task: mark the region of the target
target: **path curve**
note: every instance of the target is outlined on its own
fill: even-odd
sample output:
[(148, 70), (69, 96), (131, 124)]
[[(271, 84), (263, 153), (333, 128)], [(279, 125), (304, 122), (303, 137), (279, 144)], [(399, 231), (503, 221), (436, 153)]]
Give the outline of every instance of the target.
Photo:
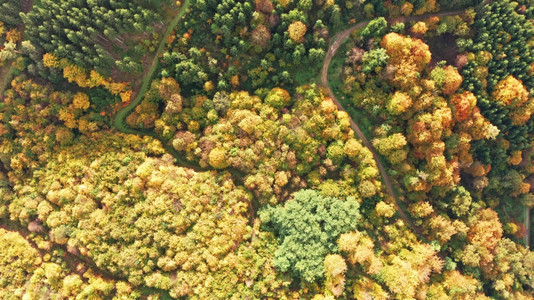
[(166, 44), (167, 38), (178, 24), (189, 7), (191, 0), (185, 0), (178, 13), (170, 23), (162, 38), (150, 67), (143, 80), (139, 91), (134, 91), (135, 98), (126, 106), (119, 111), (113, 120), (112, 127), (117, 130), (123, 133), (144, 136), (150, 136), (160, 141), (163, 148), (175, 158), (180, 164), (182, 166), (198, 171), (209, 171), (209, 169), (201, 167), (182, 158), (182, 156), (170, 145), (164, 141), (153, 131), (133, 129), (126, 124), (126, 118), (143, 99), (159, 62), (159, 58)]
[(190, 4), (191, 0), (185, 0), (178, 13), (169, 25), (161, 40), (160, 44), (158, 48), (151, 65), (142, 82), (141, 87), (138, 92), (134, 91), (136, 97), (129, 104), (118, 112), (113, 122), (113, 127), (122, 132), (130, 134), (147, 135), (147, 132), (133, 129), (126, 125), (125, 119), (143, 99), (158, 64), (159, 58), (166, 44), (167, 38), (176, 26), (187, 10)]
[[(375, 161), (387, 190), (387, 193), (394, 199), (397, 212), (398, 212), (401, 217), (420, 237), (423, 237), (421, 229), (414, 225), (399, 205), (398, 200), (395, 194), (388, 174), (373, 146), (363, 133), (357, 124), (353, 121), (352, 117), (348, 114), (351, 127), (353, 130), (363, 142), (364, 146), (368, 148), (371, 152)], [(350, 35), (354, 30), (359, 29), (367, 25), (370, 21), (363, 21), (347, 29), (337, 33), (333, 38), (326, 55), (321, 74), (321, 85), (325, 87), (328, 93), (328, 96), (334, 101), (339, 111), (345, 111), (345, 110), (332, 91), (328, 83), (328, 71), (332, 58), (335, 56), (341, 45)], [(444, 12), (440, 13), (428, 14), (403, 18), (404, 22), (415, 21), (419, 21), (434, 16), (440, 17), (457, 15), (463, 13), (465, 10), (458, 10), (456, 11)]]
[[(134, 129), (128, 126), (125, 119), (143, 99), (159, 62), (159, 57), (165, 46), (167, 38), (176, 26), (187, 10), (190, 4), (191, 0), (185, 0), (176, 16), (169, 25), (162, 38), (149, 70), (146, 74), (142, 82), (141, 88), (136, 93), (134, 90), (135, 98), (129, 104), (118, 112), (113, 121), (112, 127), (121, 132), (128, 134), (133, 134), (141, 136), (149, 136), (160, 141), (166, 152), (171, 154), (180, 165), (199, 172), (216, 170), (208, 167), (202, 167), (183, 158), (183, 155), (176, 151), (173, 146), (168, 144), (157, 135), (154, 131)], [(244, 173), (241, 171), (234, 168), (227, 168), (226, 170), (230, 172), (235, 182), (243, 183)]]

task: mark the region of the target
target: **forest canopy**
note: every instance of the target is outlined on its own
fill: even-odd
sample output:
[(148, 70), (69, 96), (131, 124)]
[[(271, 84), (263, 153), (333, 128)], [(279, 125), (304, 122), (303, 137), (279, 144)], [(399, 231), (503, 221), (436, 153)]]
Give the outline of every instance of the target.
[(530, 0), (178, 0), (74, 0), (62, 1), (0, 0), (0, 299), (532, 299), (534, 288), (533, 220), (534, 192), (534, 52), (534, 2)]

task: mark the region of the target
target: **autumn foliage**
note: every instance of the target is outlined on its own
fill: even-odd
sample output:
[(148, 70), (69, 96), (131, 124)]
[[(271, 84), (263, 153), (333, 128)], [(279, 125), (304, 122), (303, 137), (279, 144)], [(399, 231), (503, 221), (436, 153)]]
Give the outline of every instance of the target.
[(523, 125), (529, 120), (534, 110), (534, 98), (529, 93), (521, 81), (510, 75), (494, 86), (493, 99), (501, 106), (507, 107), (511, 110), (510, 116), (514, 125)]
[(43, 65), (50, 68), (58, 68), (63, 70), (63, 75), (69, 82), (73, 82), (82, 88), (92, 88), (101, 86), (108, 90), (111, 94), (120, 96), (122, 102), (129, 102), (132, 94), (132, 91), (128, 89), (130, 84), (126, 82), (118, 83), (112, 81), (111, 78), (105, 78), (94, 70), (91, 70), (88, 75), (86, 70), (73, 64), (72, 64), (65, 59), (59, 59), (54, 55), (46, 52), (43, 56)]
[(390, 60), (391, 65), (395, 68), (395, 74), (392, 83), (398, 87), (405, 90), (409, 89), (417, 79), (418, 75), (429, 62), (431, 58), (431, 54), (427, 45), (422, 42), (421, 40), (402, 36), (396, 33), (389, 33), (382, 38), (381, 45), (387, 52), (391, 59)]
[(288, 29), (289, 37), (296, 43), (301, 43), (303, 42), (303, 38), (307, 30), (306, 25), (300, 21), (296, 21), (291, 24)]
[[(272, 0), (112, 1), (0, 1), (0, 42), (5, 43), (1, 55), (13, 63), (0, 71), (10, 79), (0, 93), (0, 299), (329, 299), (531, 299), (534, 286), (534, 253), (522, 245), (528, 236), (525, 209), (534, 207), (533, 97), (532, 10), (523, 0), (490, 1), (475, 7), (470, 1), (408, 0)], [(324, 86), (313, 84), (328, 50), (340, 49), (333, 57)], [(158, 48), (153, 70), (142, 75), (142, 66)], [(139, 75), (135, 83), (112, 80), (123, 73)], [(147, 86), (133, 107), (127, 105), (139, 85)], [(335, 39), (339, 32), (347, 32), (347, 39)], [(360, 28), (349, 35), (344, 26)], [(444, 8), (443, 14), (426, 14)]]

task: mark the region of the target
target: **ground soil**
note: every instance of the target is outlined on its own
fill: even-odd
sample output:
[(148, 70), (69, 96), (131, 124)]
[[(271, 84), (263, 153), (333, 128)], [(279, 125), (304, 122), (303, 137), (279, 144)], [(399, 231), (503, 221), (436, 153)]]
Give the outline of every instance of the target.
[(455, 37), (451, 34), (446, 33), (435, 37), (425, 39), (425, 43), (430, 46), (429, 47), (432, 54), (432, 59), (430, 64), (433, 68), (436, 64), (441, 61), (446, 61), (448, 65), (455, 65), (456, 58), (459, 52), (456, 42)]

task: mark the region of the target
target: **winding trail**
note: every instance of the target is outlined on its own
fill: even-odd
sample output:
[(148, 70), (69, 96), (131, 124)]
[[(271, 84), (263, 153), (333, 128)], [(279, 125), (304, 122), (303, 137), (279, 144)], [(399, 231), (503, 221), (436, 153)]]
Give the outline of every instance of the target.
[[(169, 25), (162, 38), (149, 70), (144, 77), (141, 87), (138, 92), (134, 91), (135, 98), (125, 107), (118, 112), (113, 122), (112, 127), (123, 133), (140, 135), (141, 136), (147, 135), (159, 140), (167, 152), (173, 155), (176, 160), (183, 166), (190, 168), (196, 171), (210, 171), (210, 168), (203, 168), (182, 158), (182, 156), (171, 146), (166, 143), (154, 132), (150, 131), (133, 129), (126, 125), (125, 119), (143, 99), (159, 62), (159, 58), (165, 46), (167, 38), (176, 26), (187, 10), (190, 4), (190, 0), (185, 0), (176, 16)], [(391, 181), (375, 149), (349, 114), (350, 126), (371, 152), (382, 177), (388, 193), (395, 201), (396, 210), (404, 221), (422, 238), (425, 238), (420, 228), (415, 226), (407, 216), (400, 206), (397, 198), (393, 189)], [(321, 85), (325, 87), (329, 96), (334, 102), (339, 110), (344, 111), (345, 110), (332, 91), (328, 83), (328, 70), (332, 60), (341, 45), (350, 35), (354, 30), (359, 29), (367, 25), (370, 21), (363, 21), (347, 29), (337, 33), (333, 38), (325, 58), (321, 74)], [(395, 21), (407, 22), (412, 21), (419, 21), (434, 16), (441, 17), (458, 15), (465, 12), (463, 9), (453, 11), (421, 15), (417, 16), (403, 17)], [(229, 171), (236, 182), (242, 182), (244, 174), (238, 170), (233, 169), (229, 169)], [(527, 235), (526, 242), (528, 248), (528, 239), (529, 227), (528, 218), (529, 214), (527, 209), (526, 225)], [(482, 5), (488, 4), (492, 0), (485, 0)]]
[[(181, 165), (191, 168), (197, 171), (208, 171), (208, 168), (202, 168), (182, 158), (181, 156), (174, 148), (163, 141), (154, 132), (150, 131), (138, 130), (130, 128), (125, 121), (126, 118), (142, 100), (148, 88), (154, 73), (158, 65), (159, 57), (165, 46), (167, 38), (173, 30), (185, 13), (190, 4), (190, 0), (185, 0), (177, 15), (170, 24), (163, 36), (150, 68), (143, 79), (141, 87), (139, 91), (134, 91), (135, 97), (129, 104), (118, 112), (113, 123), (113, 127), (123, 133), (140, 135), (141, 136), (148, 135), (161, 141), (163, 146), (168, 153), (172, 154)], [(328, 69), (333, 58), (341, 45), (350, 35), (355, 30), (363, 27), (367, 25), (370, 21), (364, 21), (338, 33), (333, 38), (333, 42), (329, 47), (323, 66), (321, 76), (321, 84), (327, 89), (329, 96), (335, 103), (339, 110), (345, 111), (342, 106), (333, 93), (328, 84)], [(391, 181), (374, 148), (357, 125), (349, 115), (350, 125), (364, 144), (371, 152), (376, 162), (377, 166), (386, 186), (388, 194), (394, 199), (396, 208), (403, 220), (415, 231), (423, 238), (421, 230), (415, 226), (409, 219), (399, 205), (392, 186)], [(465, 11), (462, 10), (408, 17), (400, 20), (405, 22), (422, 20), (431, 16), (446, 16), (457, 15)], [(242, 174), (236, 170), (229, 170), (235, 178), (242, 180)]]
[[(141, 130), (130, 128), (126, 123), (126, 118), (143, 99), (159, 62), (159, 58), (162, 52), (165, 47), (167, 38), (182, 18), (190, 4), (191, 0), (185, 0), (178, 13), (169, 25), (161, 40), (160, 44), (155, 54), (150, 68), (143, 79), (141, 87), (138, 91), (134, 91), (135, 98), (125, 107), (120, 110), (115, 117), (112, 126), (114, 129), (127, 134), (133, 134), (141, 136), (149, 136), (160, 141), (166, 152), (171, 154), (180, 165), (180, 166), (192, 169), (198, 172), (212, 171), (216, 169), (208, 167), (202, 167), (197, 164), (184, 159), (182, 154), (177, 151), (154, 132), (149, 130)], [(225, 169), (230, 172), (235, 182), (243, 183), (243, 178), (245, 174), (239, 170), (232, 168)]]
[[(397, 198), (393, 189), (391, 181), (376, 151), (373, 146), (349, 114), (348, 113), (351, 127), (358, 136), (363, 142), (364, 146), (368, 148), (371, 152), (387, 189), (387, 192), (395, 201), (396, 210), (404, 221), (421, 237), (423, 237), (422, 230), (414, 225), (400, 206)], [(341, 45), (350, 35), (355, 30), (365, 27), (370, 21), (363, 21), (347, 29), (337, 33), (333, 38), (326, 55), (321, 74), (321, 85), (325, 87), (328, 93), (328, 96), (334, 101), (339, 111), (345, 111), (345, 110), (332, 91), (328, 83), (328, 70), (333, 57), (335, 56)], [(405, 22), (412, 21), (419, 21), (434, 16), (440, 17), (457, 15), (463, 13), (463, 9), (454, 11), (408, 17), (399, 20)]]
[(174, 148), (160, 138), (155, 132), (147, 130), (139, 130), (131, 128), (126, 124), (126, 118), (143, 99), (159, 62), (159, 58), (166, 44), (167, 38), (171, 33), (186, 12), (190, 4), (191, 0), (185, 0), (178, 13), (173, 19), (162, 37), (160, 44), (154, 56), (154, 58), (148, 71), (146, 72), (140, 88), (138, 91), (133, 91), (135, 98), (126, 106), (119, 111), (118, 112), (113, 121), (112, 127), (121, 132), (128, 134), (133, 134), (141, 136), (150, 136), (160, 141), (164, 149), (174, 157), (180, 164), (182, 166), (198, 171), (209, 171), (209, 169), (201, 167), (184, 159)]
[[(113, 127), (122, 132), (141, 135), (149, 135), (153, 137), (158, 138), (154, 132), (146, 132), (134, 130), (125, 125), (125, 119), (143, 98), (148, 86), (157, 66), (159, 56), (164, 48), (168, 35), (169, 35), (185, 13), (190, 3), (190, 0), (185, 0), (178, 13), (169, 25), (165, 33), (148, 72), (146, 74), (140, 89), (137, 93), (135, 99), (130, 104), (119, 111), (114, 120)], [(92, 257), (86, 256), (79, 253), (68, 252), (67, 246), (53, 243), (52, 249), (61, 249), (64, 253), (63, 258), (69, 269), (81, 276), (85, 270), (81, 271), (77, 269), (77, 265), (80, 264), (93, 270), (99, 276), (107, 280), (124, 281), (128, 281), (127, 277), (123, 275), (114, 273), (108, 270), (104, 267), (100, 267), (94, 262)], [(35, 249), (39, 252), (40, 256), (44, 256), (48, 252), (39, 248), (32, 239), (28, 237), (31, 233), (28, 229), (17, 222), (4, 218), (0, 218), (0, 228), (7, 231), (18, 233)], [(2, 69), (0, 75), (2, 75), (0, 83), (0, 100), (2, 97), (5, 89), (8, 85), (12, 73), (15, 68), (11, 65), (8, 69)], [(162, 143), (167, 152), (172, 154), (183, 165), (196, 170), (203, 169), (190, 163), (180, 160), (180, 156), (172, 147), (168, 147)], [(32, 7), (34, 1), (30, 0), (23, 0), (24, 12), (28, 12)], [(156, 288), (152, 288), (153, 291), (164, 295), (169, 293), (167, 291)], [(47, 233), (37, 233), (44, 237)], [(84, 282), (88, 281), (84, 278)]]
[(134, 91), (135, 97), (129, 104), (118, 112), (114, 120), (113, 125), (114, 128), (124, 133), (143, 135), (150, 135), (156, 137), (147, 132), (133, 129), (127, 126), (125, 122), (126, 118), (142, 100), (148, 88), (155, 71), (158, 65), (159, 58), (166, 44), (167, 38), (182, 18), (190, 4), (191, 0), (185, 0), (178, 13), (170, 23), (162, 38), (151, 65), (142, 82), (141, 87), (138, 92)]

